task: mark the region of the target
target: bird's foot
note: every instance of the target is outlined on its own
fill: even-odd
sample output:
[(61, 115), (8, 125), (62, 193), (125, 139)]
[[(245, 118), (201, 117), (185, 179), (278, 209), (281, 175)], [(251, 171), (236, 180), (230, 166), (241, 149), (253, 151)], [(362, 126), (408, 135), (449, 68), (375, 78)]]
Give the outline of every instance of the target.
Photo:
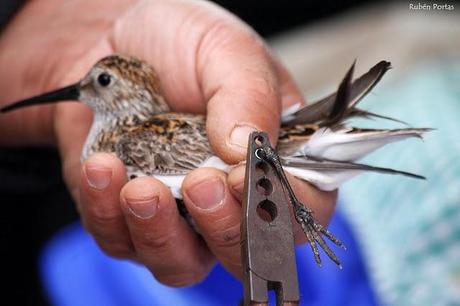
[(326, 243), (322, 236), (323, 235), (336, 245), (344, 249), (346, 249), (345, 245), (329, 231), (323, 226), (314, 218), (313, 213), (309, 208), (305, 207), (302, 203), (299, 202), (294, 204), (294, 214), (297, 221), (301, 226), (308, 240), (314, 256), (316, 263), (321, 267), (321, 258), (319, 252), (318, 245), (322, 248), (331, 260), (341, 269), (342, 267), (340, 261), (333, 251)]
[(301, 226), (309, 242), (317, 264), (321, 267), (321, 260), (317, 244), (323, 249), (331, 260), (337, 264), (339, 268), (342, 268), (341, 264), (338, 258), (326, 243), (322, 236), (323, 235), (339, 247), (346, 249), (343, 243), (317, 221), (313, 216), (313, 212), (299, 201), (289, 183), (282, 166), (280, 158), (274, 149), (269, 145), (265, 145), (255, 152), (257, 157), (266, 161), (271, 165), (272, 165), (279, 178), (282, 185), (289, 198), (289, 200), (293, 206), (293, 209), (296, 220)]

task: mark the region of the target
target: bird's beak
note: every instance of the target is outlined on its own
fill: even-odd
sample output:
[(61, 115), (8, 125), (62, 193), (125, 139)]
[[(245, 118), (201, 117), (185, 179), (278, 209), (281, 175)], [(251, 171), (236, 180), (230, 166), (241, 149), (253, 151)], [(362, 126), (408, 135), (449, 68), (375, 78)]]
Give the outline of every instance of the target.
[(4, 107), (0, 108), (0, 112), (4, 113), (20, 108), (30, 106), (56, 102), (73, 100), (77, 100), (80, 96), (80, 83), (78, 83), (53, 91), (49, 92), (23, 100), (10, 104)]

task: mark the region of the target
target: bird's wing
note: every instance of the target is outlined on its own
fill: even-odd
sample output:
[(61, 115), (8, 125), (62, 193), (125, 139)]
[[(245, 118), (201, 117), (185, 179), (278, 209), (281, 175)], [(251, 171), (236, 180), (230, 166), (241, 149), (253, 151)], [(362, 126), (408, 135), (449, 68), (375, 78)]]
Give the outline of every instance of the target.
[(208, 159), (212, 156), (212, 152), (206, 136), (205, 121), (204, 116), (194, 115), (169, 113), (158, 115), (138, 126), (131, 128), (129, 132), (123, 134), (115, 146), (117, 156), (128, 166), (134, 167), (147, 175), (171, 175), (184, 174), (199, 167)]
[[(320, 122), (328, 118), (335, 108), (334, 106), (337, 101), (339, 91), (322, 99), (295, 111), (294, 107), (287, 112), (283, 114), (282, 122), (284, 126), (289, 126), (297, 124), (311, 124)], [(358, 103), (380, 80), (383, 76), (390, 68), (391, 64), (386, 61), (380, 61), (366, 73), (352, 82), (349, 87), (347, 109), (349, 110), (348, 114), (373, 117), (373, 114), (362, 110), (354, 113), (352, 112)], [(351, 68), (344, 79), (345, 81), (349, 76)]]

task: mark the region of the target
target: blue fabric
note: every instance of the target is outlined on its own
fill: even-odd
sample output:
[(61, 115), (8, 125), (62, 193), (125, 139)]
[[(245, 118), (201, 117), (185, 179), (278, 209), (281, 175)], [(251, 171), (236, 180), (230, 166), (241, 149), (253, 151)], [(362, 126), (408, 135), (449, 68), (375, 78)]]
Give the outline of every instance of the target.
[[(238, 305), (243, 291), (242, 285), (219, 265), (215, 267), (207, 278), (200, 284), (184, 288), (171, 288), (158, 283), (144, 267), (127, 261), (113, 259), (102, 253), (89, 235), (85, 233), (80, 224), (73, 224), (64, 229), (53, 238), (45, 248), (40, 261), (43, 283), (51, 304), (61, 306), (75, 306), (88, 305), (111, 306), (172, 305), (177, 306), (198, 305), (203, 306)], [(316, 267), (309, 247), (305, 245), (297, 248), (297, 261), (302, 301), (301, 305), (351, 305), (356, 306), (377, 305), (374, 293), (370, 286), (358, 247), (349, 226), (338, 213), (333, 219), (329, 228), (347, 244), (348, 251), (333, 248), (342, 260), (344, 269), (340, 270), (322, 253), (324, 264), (322, 268)], [(275, 295), (271, 294), (272, 303)]]

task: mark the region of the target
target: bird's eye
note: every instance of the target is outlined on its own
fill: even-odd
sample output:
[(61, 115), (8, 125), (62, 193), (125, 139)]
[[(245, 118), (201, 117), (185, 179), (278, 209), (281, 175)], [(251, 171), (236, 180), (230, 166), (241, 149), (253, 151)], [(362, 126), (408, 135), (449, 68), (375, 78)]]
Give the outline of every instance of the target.
[(107, 87), (111, 82), (111, 76), (109, 74), (105, 73), (101, 73), (98, 77), (97, 79), (99, 84), (104, 87)]

